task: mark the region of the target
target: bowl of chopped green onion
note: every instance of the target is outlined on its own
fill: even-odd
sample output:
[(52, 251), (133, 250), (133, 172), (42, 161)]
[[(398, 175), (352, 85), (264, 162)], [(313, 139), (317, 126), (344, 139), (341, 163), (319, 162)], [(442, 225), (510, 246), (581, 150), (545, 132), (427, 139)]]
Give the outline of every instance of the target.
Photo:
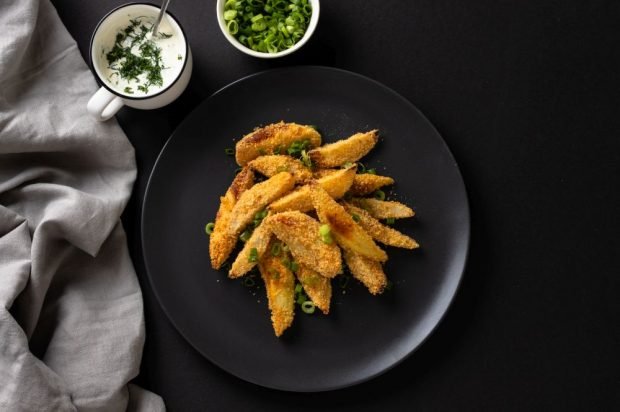
[(318, 23), (320, 7), (319, 0), (217, 0), (217, 16), (220, 28), (228, 41), (239, 50), (251, 56), (262, 58), (276, 58), (290, 54), (302, 47), (312, 35)]

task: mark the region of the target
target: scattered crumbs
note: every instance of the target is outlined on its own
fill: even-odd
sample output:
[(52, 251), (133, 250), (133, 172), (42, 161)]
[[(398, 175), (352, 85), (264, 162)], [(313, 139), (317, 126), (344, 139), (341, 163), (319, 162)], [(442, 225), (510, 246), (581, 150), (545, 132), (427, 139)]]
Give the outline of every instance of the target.
[(220, 281), (220, 279), (218, 279), (215, 281), (219, 283)]
[(342, 290), (342, 293), (343, 295), (346, 294), (346, 290)]

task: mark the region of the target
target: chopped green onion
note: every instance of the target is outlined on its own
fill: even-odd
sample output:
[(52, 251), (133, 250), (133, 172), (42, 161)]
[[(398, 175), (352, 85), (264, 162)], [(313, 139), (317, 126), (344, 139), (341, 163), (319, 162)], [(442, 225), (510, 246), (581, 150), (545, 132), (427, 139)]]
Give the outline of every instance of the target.
[(302, 285), (300, 283), (296, 283), (294, 291), (295, 291), (295, 294), (298, 294), (302, 292)]
[(299, 264), (297, 262), (293, 261), (292, 261), (290, 265), (290, 270), (295, 273), (297, 272), (299, 268)]
[(387, 218), (385, 222), (387, 225), (391, 225), (395, 224), (395, 218)]
[(302, 150), (301, 153), (301, 160), (304, 165), (309, 168), (313, 167), (312, 166), (312, 162), (306, 150)]
[(332, 244), (333, 240), (331, 236), (331, 229), (329, 225), (328, 224), (324, 224), (320, 226), (319, 230), (319, 234), (322, 242), (328, 244)]
[(264, 209), (255, 214), (253, 222), (254, 226), (254, 227), (258, 227), (261, 223), (263, 219), (267, 216), (267, 211), (268, 210)]
[(305, 302), (307, 301), (307, 296), (306, 298), (305, 294), (301, 293), (297, 298), (296, 303), (301, 305)]
[(366, 173), (366, 168), (364, 164), (360, 162), (358, 162), (358, 173), (362, 174), (365, 173)]
[(274, 242), (271, 248), (271, 254), (274, 256), (280, 256), (280, 255), (282, 251), (282, 244), (279, 242)]
[(225, 148), (225, 154), (231, 156), (235, 154), (235, 150), (231, 148)]
[(226, 10), (224, 13), (224, 18), (226, 21), (233, 20), (237, 15), (237, 11), (235, 10)]
[(366, 173), (376, 175), (376, 169), (374, 168), (370, 168), (372, 169), (367, 169)]
[(374, 198), (375, 198), (382, 201), (385, 200), (386, 195), (384, 194), (386, 193), (381, 190), (376, 190), (373, 194)]
[(229, 31), (243, 45), (256, 51), (266, 53), (276, 53), (291, 47), (303, 37), (309, 23), (313, 10), (308, 0), (227, 0), (224, 6), (223, 16)]
[(208, 222), (210, 223), (206, 224), (205, 229), (206, 234), (211, 235), (213, 231), (215, 224), (212, 222)]
[(302, 311), (307, 314), (313, 314), (315, 310), (315, 305), (312, 301), (308, 300), (309, 301), (304, 301), (301, 305)]
[(244, 242), (247, 242), (251, 236), (252, 232), (253, 231), (247, 230), (246, 230), (240, 235), (239, 239)]
[(256, 248), (251, 248), (249, 252), (248, 258), (248, 262), (253, 263), (257, 262), (258, 260), (258, 252)]
[(253, 278), (248, 276), (243, 278), (243, 285), (246, 287), (252, 287), (256, 284)]
[(345, 168), (345, 169), (350, 167), (354, 165), (355, 164), (351, 162), (347, 162), (341, 166), (343, 167), (341, 168)]
[(353, 214), (351, 215), (353, 219), (355, 222), (359, 222), (360, 220), (360, 219), (359, 215), (355, 214)]

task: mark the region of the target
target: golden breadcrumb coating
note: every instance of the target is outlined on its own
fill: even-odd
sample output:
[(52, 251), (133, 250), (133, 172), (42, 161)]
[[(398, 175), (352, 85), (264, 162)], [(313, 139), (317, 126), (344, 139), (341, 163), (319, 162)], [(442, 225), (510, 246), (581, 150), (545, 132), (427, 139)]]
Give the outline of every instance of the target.
[(230, 215), (229, 233), (234, 236), (238, 236), (248, 223), (252, 221), (256, 213), (260, 211), (273, 201), (279, 198), (294, 188), (295, 180), (291, 174), (287, 172), (281, 172), (263, 182), (254, 185), (253, 187), (241, 194)]
[(261, 156), (249, 162), (247, 166), (256, 171), (268, 177), (271, 177), (278, 173), (285, 171), (291, 173), (294, 177), (297, 183), (303, 183), (312, 179), (312, 171), (299, 160), (289, 156), (281, 155), (268, 155), (264, 156)]
[(316, 184), (311, 185), (311, 197), (318, 216), (321, 223), (329, 225), (333, 238), (343, 249), (351, 251), (376, 261), (385, 262), (388, 258), (386, 252), (377, 246), (370, 235), (363, 230), (354, 220), (348, 212), (330, 196), (326, 191)]
[(412, 238), (394, 229), (382, 224), (376, 219), (371, 216), (367, 211), (345, 202), (343, 202), (343, 205), (350, 214), (357, 217), (357, 223), (372, 237), (376, 240), (386, 245), (391, 246), (408, 249), (414, 249), (419, 247), (419, 244)]
[(340, 249), (334, 244), (329, 245), (320, 241), (319, 230), (320, 224), (316, 220), (309, 216), (297, 211), (291, 211), (275, 214), (265, 219), (276, 236), (289, 247), (290, 251), (294, 258), (300, 265), (304, 265), (316, 271), (326, 277), (332, 278), (341, 272), (342, 266)]
[(325, 314), (329, 313), (330, 304), (332, 293), (331, 280), (321, 275), (317, 272), (303, 265), (299, 265), (297, 272), (295, 273), (305, 292), (315, 305), (317, 307)]
[(399, 202), (393, 201), (384, 201), (371, 198), (350, 198), (350, 203), (367, 211), (372, 216), (377, 219), (398, 218), (405, 218), (414, 216), (415, 214), (413, 210), (407, 206)]
[(257, 129), (243, 137), (236, 145), (236, 149), (235, 154), (237, 163), (241, 166), (245, 165), (250, 161), (262, 155), (273, 154), (275, 149), (288, 148), (293, 142), (301, 142), (307, 139), (310, 148), (321, 146), (321, 136), (313, 127), (291, 123), (280, 122)]
[[(341, 198), (350, 188), (355, 176), (356, 165), (343, 169), (338, 170), (333, 173), (319, 179), (316, 182), (328, 192), (330, 196), (337, 199)], [(295, 210), (305, 212), (312, 210), (313, 206), (310, 194), (310, 187), (306, 185), (299, 188), (285, 196), (275, 201), (269, 205), (269, 209), (273, 212), (279, 212)]]
[(325, 168), (337, 167), (345, 164), (349, 162), (356, 162), (370, 151), (378, 141), (377, 130), (373, 130), (365, 133), (357, 133), (346, 139), (340, 140), (309, 151), (308, 154), (312, 162), (316, 167)]
[(283, 264), (281, 258), (273, 256), (267, 252), (261, 259), (258, 265), (262, 277), (264, 281), (268, 300), (268, 306), (271, 312), (271, 320), (275, 334), (278, 338), (292, 324), (294, 317), (294, 307), (295, 303), (294, 298), (295, 279), (292, 272)]
[(239, 197), (254, 184), (254, 172), (248, 168), (243, 168), (236, 176), (224, 196), (220, 197), (220, 205), (216, 216), (214, 229), (210, 237), (209, 250), (212, 267), (217, 270), (225, 261), (233, 250), (238, 237), (229, 234), (228, 229), (230, 222), (230, 214)]
[(394, 180), (390, 177), (377, 175), (368, 173), (362, 174), (357, 174), (354, 179), (353, 183), (348, 193), (353, 196), (363, 196), (374, 192), (380, 188), (384, 186), (390, 185), (394, 184)]
[(375, 295), (383, 292), (387, 283), (387, 278), (380, 263), (355, 253), (344, 250), (344, 259), (354, 278), (358, 279), (361, 282), (367, 287), (371, 294)]

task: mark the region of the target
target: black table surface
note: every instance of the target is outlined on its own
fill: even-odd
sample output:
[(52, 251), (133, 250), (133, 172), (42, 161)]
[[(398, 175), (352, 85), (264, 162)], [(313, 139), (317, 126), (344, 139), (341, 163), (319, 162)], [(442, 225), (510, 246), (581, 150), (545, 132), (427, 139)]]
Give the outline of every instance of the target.
[[(169, 7), (187, 31), (194, 57), (193, 76), (186, 92), (170, 106), (149, 112), (125, 108), (116, 117), (137, 151), (138, 179), (123, 219), (144, 296), (147, 336), (138, 384), (161, 395), (170, 411), (211, 410), (352, 410), (595, 410), (620, 408), (620, 110), (620, 2), (605, 1), (568, 1), (322, 0), (320, 23), (311, 41), (298, 52), (282, 59), (262, 60), (241, 54), (224, 39), (215, 19), (215, 0), (174, 0)], [(146, 277), (141, 254), (139, 218), (146, 183), (157, 156), (170, 134), (189, 112), (212, 93), (238, 78), (274, 67), (308, 64), (332, 66), (364, 74), (398, 91), (417, 106), (439, 130), (458, 161), (470, 196), (472, 227), (470, 257), (459, 293), (443, 322), (419, 350), (390, 372), (356, 387), (320, 394), (297, 394), (266, 389), (239, 380), (205, 360), (176, 331), (159, 306)], [(53, 0), (55, 7), (86, 59), (91, 31), (106, 12), (125, 1)]]

